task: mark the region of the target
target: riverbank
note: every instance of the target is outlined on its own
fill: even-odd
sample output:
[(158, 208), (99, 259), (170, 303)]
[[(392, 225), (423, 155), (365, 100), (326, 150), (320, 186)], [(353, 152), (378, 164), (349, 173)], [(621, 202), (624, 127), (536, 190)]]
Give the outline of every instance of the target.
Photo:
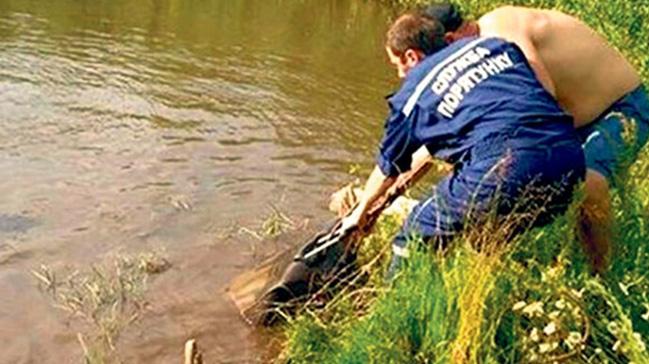
[[(646, 147), (638, 160), (622, 179), (613, 199), (615, 215), (615, 259), (606, 277), (591, 277), (575, 234), (576, 212), (575, 207), (548, 227), (530, 231), (504, 245), (502, 231), (490, 225), (477, 226), (458, 240), (458, 247), (445, 257), (422, 253), (412, 257), (411, 263), (392, 287), (387, 287), (382, 278), (389, 255), (385, 249), (400, 221), (393, 218), (383, 219), (372, 237), (365, 240), (362, 255), (369, 281), (360, 288), (342, 292), (325, 307), (309, 308), (288, 325), (283, 360), (289, 359), (293, 363), (449, 363), (513, 363), (530, 362), (649, 363), (646, 346), (649, 335), (649, 274), (646, 270), (649, 260), (646, 244), (649, 238), (649, 151)], [(556, 7), (579, 17), (605, 36), (632, 61), (640, 71), (646, 84), (649, 80), (649, 32), (644, 25), (649, 17), (649, 6), (630, 1), (612, 3), (583, 0), (531, 0), (515, 2), (531, 6)], [(465, 0), (457, 2), (479, 15), (504, 1)], [(470, 247), (477, 244), (483, 247), (481, 254)]]

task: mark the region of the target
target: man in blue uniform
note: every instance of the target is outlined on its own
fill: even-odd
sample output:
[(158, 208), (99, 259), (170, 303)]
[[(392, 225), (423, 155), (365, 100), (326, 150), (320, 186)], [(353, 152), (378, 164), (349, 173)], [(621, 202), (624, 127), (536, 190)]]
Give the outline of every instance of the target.
[[(367, 210), (395, 181), (397, 177), (422, 161), (421, 155), (429, 155), (453, 164), (454, 172), (436, 185), (431, 195), (414, 208), (393, 244), (393, 269), (408, 255), (408, 242), (414, 234), (431, 243), (447, 243), (470, 222), (477, 222), (494, 213), (500, 218), (515, 213), (535, 215), (534, 225), (544, 224), (566, 209), (574, 188), (583, 178), (585, 173), (584, 156), (570, 116), (564, 112), (536, 78), (526, 58), (517, 46), (501, 39), (471, 37), (446, 45), (443, 38), (444, 28), (436, 21), (417, 13), (407, 13), (396, 20), (387, 33), (386, 51), (403, 81), (400, 90), (389, 99), (390, 114), (385, 124), (385, 134), (380, 145), (375, 168), (368, 180), (358, 206), (343, 222), (344, 227), (363, 226)], [(538, 188), (546, 190), (551, 185), (553, 192), (542, 196), (530, 194)]]

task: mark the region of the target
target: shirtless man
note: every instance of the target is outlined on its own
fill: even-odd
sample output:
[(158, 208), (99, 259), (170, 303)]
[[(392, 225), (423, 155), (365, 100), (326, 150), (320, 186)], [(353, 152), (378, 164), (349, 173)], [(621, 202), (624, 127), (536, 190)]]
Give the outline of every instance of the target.
[(542, 84), (574, 118), (574, 122), (582, 141), (588, 169), (585, 186), (586, 194), (582, 210), (581, 239), (594, 271), (600, 273), (606, 270), (611, 250), (611, 217), (609, 186), (615, 186), (615, 174), (621, 167), (619, 161), (630, 153), (634, 159), (646, 141), (649, 130), (649, 99), (638, 74), (631, 64), (601, 36), (578, 19), (558, 11), (508, 6), (498, 8), (484, 15), (476, 21), (464, 20), (458, 8), (448, 3), (437, 3), (424, 9), (424, 13), (443, 24), (446, 28), (445, 41), (450, 43), (469, 36), (499, 37), (514, 43), (520, 47)]

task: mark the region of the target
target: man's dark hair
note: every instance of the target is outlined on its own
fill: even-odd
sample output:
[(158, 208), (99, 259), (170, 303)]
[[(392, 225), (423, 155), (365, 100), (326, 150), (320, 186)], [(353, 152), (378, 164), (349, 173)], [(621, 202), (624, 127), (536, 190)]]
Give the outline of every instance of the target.
[(444, 27), (440, 22), (419, 12), (410, 12), (400, 16), (392, 25), (387, 32), (386, 46), (390, 48), (395, 55), (400, 56), (404, 54), (408, 49), (418, 50), (427, 55), (433, 54), (446, 46), (444, 39)]
[(452, 3), (448, 2), (440, 2), (436, 3), (433, 3), (423, 8), (422, 12), (427, 16), (440, 22), (444, 27), (447, 32), (454, 32), (461, 26), (464, 20), (459, 7)]

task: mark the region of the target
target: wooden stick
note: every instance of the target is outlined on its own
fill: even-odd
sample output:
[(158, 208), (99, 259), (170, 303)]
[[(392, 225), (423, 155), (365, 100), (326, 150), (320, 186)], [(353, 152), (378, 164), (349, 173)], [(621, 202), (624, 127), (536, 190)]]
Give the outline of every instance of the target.
[(202, 355), (199, 350), (197, 343), (195, 339), (190, 339), (185, 343), (184, 358), (184, 364), (203, 364)]

